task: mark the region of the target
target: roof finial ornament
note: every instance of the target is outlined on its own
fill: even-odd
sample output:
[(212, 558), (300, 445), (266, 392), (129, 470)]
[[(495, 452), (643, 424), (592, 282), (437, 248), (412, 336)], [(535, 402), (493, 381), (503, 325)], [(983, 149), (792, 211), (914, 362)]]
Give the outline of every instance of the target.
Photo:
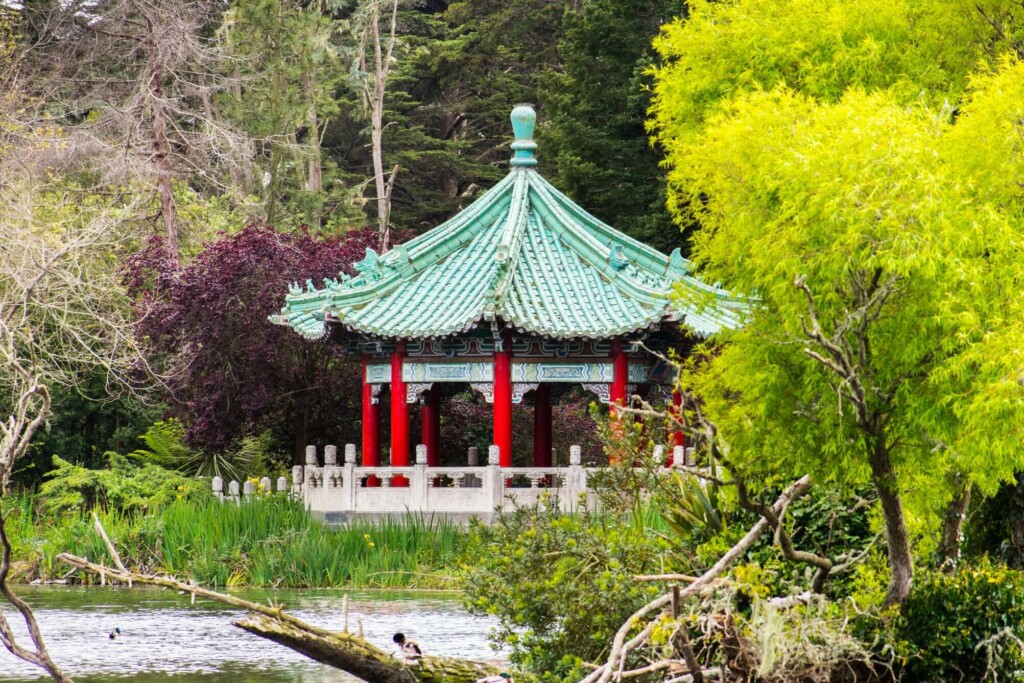
[(519, 104), (513, 110), (510, 117), (516, 139), (510, 146), (515, 153), (510, 162), (511, 167), (529, 167), (536, 166), (537, 162), (533, 155), (538, 145), (533, 141), (533, 135), (536, 119), (536, 114), (532, 106), (528, 104)]

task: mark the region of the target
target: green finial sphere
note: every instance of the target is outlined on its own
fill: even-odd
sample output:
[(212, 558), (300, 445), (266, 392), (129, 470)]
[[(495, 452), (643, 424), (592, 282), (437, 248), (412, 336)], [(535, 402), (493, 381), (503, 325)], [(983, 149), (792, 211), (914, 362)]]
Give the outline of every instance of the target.
[(537, 146), (533, 140), (533, 136), (536, 120), (536, 114), (532, 106), (525, 104), (520, 104), (513, 109), (510, 116), (516, 140), (511, 146), (515, 153), (510, 162), (512, 166), (533, 166), (537, 163), (533, 153)]
[(515, 136), (517, 140), (532, 140), (536, 119), (536, 114), (532, 106), (525, 104), (520, 104), (513, 109), (510, 116)]

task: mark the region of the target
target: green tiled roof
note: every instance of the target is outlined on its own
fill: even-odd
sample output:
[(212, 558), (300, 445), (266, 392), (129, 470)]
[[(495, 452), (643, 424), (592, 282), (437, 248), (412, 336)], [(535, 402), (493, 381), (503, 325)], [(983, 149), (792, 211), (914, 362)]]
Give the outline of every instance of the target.
[[(499, 322), (521, 331), (551, 338), (609, 338), (647, 329), (667, 320), (680, 321), (702, 336), (738, 326), (744, 304), (726, 291), (706, 285), (689, 274), (691, 264), (676, 250), (669, 257), (619, 232), (595, 218), (558, 191), (534, 170), (533, 109), (518, 106), (512, 115), (517, 137), (511, 173), (477, 200), (446, 223), (380, 256), (368, 249), (366, 258), (356, 265), (358, 276), (324, 280), (323, 287), (292, 285), (281, 314), (270, 318), (313, 340), (325, 336), (329, 322), (369, 336), (410, 339), (446, 336), (469, 330), (481, 322)], [(683, 296), (670, 300), (673, 287), (683, 287)]]

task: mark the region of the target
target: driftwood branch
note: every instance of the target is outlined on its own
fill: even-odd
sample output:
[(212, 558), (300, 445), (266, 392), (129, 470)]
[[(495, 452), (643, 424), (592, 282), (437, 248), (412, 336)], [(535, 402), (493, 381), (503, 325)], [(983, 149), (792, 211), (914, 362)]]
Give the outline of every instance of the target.
[[(184, 582), (174, 578), (140, 573), (124, 569), (114, 551), (113, 556), (117, 568), (106, 567), (67, 553), (58, 554), (57, 559), (77, 569), (125, 583), (160, 586), (203, 598), (240, 608), (250, 613), (233, 624), (248, 632), (284, 646), (317, 661), (347, 672), (368, 683), (464, 683), (500, 673), (500, 669), (481, 662), (451, 658), (425, 656), (414, 665), (407, 665), (364, 639), (361, 634), (331, 631), (307, 623), (284, 611), (284, 605), (265, 605)], [(97, 529), (109, 551), (114, 547), (97, 521)]]
[(2, 559), (0, 559), (0, 591), (8, 602), (15, 607), (25, 621), (34, 650), (24, 647), (17, 642), (9, 623), (3, 613), (0, 613), (0, 641), (8, 651), (16, 657), (43, 669), (56, 683), (73, 683), (72, 679), (65, 674), (49, 655), (35, 616), (31, 609), (9, 586), (7, 579), (11, 563), (11, 544), (6, 531), (6, 513), (0, 516), (0, 544), (2, 544)]
[[(673, 591), (657, 598), (640, 608), (620, 627), (613, 640), (607, 660), (582, 679), (580, 683), (602, 683), (621, 678), (626, 660), (630, 652), (647, 643), (657, 621), (672, 602), (675, 593), (677, 605), (680, 600), (695, 596), (718, 582), (721, 574), (747, 551), (762, 534), (771, 527), (769, 522), (762, 516), (743, 537), (710, 568), (688, 586), (677, 593)], [(770, 509), (777, 515), (811, 486), (811, 478), (807, 474), (788, 487)], [(630, 640), (626, 640), (636, 627), (646, 621), (644, 628)]]

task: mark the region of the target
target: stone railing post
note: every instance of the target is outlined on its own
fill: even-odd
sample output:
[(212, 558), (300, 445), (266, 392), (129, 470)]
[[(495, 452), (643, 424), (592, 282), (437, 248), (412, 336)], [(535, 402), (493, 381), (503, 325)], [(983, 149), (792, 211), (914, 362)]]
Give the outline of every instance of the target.
[(353, 444), (346, 444), (344, 451), (344, 462), (343, 485), (341, 505), (341, 510), (347, 512), (356, 510), (356, 497), (359, 484), (356, 480), (355, 472), (356, 460), (356, 446)]
[(430, 483), (427, 473), (427, 446), (422, 444), (416, 446), (414, 471), (410, 483), (410, 509), (414, 511), (425, 512), (427, 508)]
[(229, 492), (229, 498), (236, 503), (236, 504), (240, 502), (240, 487), (237, 481), (232, 480), (229, 484), (228, 490)]
[(492, 510), (502, 508), (504, 504), (505, 488), (505, 483), (500, 466), (500, 448), (496, 445), (490, 445), (488, 451), (488, 464), (484, 474), (482, 486), (487, 492), (490, 502), (489, 506)]
[(305, 457), (306, 465), (312, 467), (318, 467), (317, 453), (315, 445), (307, 445), (305, 453)]
[(568, 506), (568, 511), (573, 511), (579, 506), (581, 496), (586, 496), (586, 486), (585, 473), (582, 466), (582, 454), (581, 447), (577, 445), (570, 446), (569, 465), (565, 479), (566, 493), (563, 504)]
[(672, 467), (683, 467), (688, 464), (684, 446), (680, 445), (673, 446)]
[(659, 467), (667, 466), (666, 464), (665, 451), (665, 447), (661, 445), (656, 445), (653, 450), (652, 457), (653, 462)]
[(246, 499), (250, 499), (255, 493), (255, 486), (253, 482), (247, 480), (244, 482), (243, 489), (243, 494)]
[(223, 501), (224, 496), (224, 488), (223, 479), (219, 476), (215, 476), (212, 481), (212, 486), (213, 494), (217, 500)]
[(289, 488), (287, 480), (285, 477), (278, 477), (276, 484), (276, 490), (278, 494), (284, 494), (288, 493)]
[(291, 490), (293, 497), (300, 498), (303, 494), (304, 472), (303, 466), (299, 465), (292, 466), (292, 485)]
[(326, 510), (332, 505), (331, 501), (336, 500), (335, 491), (343, 485), (342, 478), (342, 474), (339, 470), (338, 465), (338, 450), (336, 445), (326, 445), (324, 449), (324, 469), (322, 482), (326, 484), (326, 490), (321, 492), (321, 501)]
[(263, 476), (260, 481), (260, 485), (264, 493), (269, 494), (273, 493), (272, 480), (267, 476)]
[[(480, 467), (480, 455), (479, 448), (475, 446), (468, 447), (468, 454), (467, 463), (469, 467)], [(479, 487), (481, 483), (480, 479), (474, 474), (467, 474), (465, 478), (462, 481), (462, 486), (472, 488)]]

